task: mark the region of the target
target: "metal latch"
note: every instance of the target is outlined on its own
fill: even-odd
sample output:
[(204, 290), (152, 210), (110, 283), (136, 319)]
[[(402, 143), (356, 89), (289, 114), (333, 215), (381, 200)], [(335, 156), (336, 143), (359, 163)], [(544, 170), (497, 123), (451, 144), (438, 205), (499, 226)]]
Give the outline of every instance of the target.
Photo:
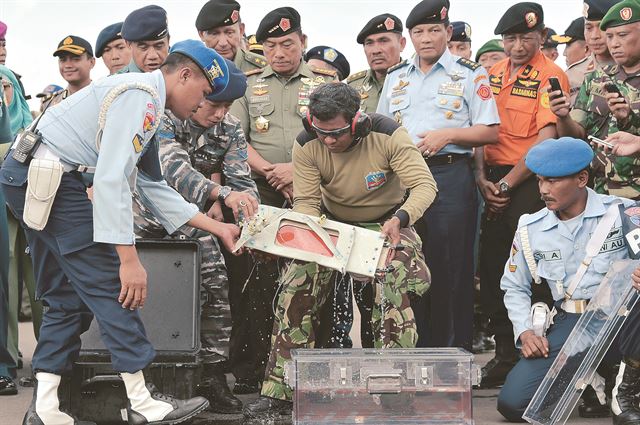
[(388, 373), (384, 374), (371, 374), (367, 376), (366, 383), (366, 388), (369, 394), (398, 394), (402, 392), (402, 375), (394, 373)]

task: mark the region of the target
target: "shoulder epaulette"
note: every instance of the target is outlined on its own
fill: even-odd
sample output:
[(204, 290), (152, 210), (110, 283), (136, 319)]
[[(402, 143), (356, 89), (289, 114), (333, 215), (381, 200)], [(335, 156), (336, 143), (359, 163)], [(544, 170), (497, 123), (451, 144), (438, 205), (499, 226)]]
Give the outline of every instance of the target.
[(480, 67), (482, 66), (478, 63), (464, 58), (458, 58), (457, 63), (465, 67), (474, 71)]
[(263, 68), (268, 65), (266, 59), (262, 56), (252, 52), (248, 51), (246, 51), (244, 56), (245, 60), (251, 63), (260, 67), (261, 68)]
[(326, 69), (318, 68), (314, 66), (309, 66), (309, 67), (313, 73), (325, 75), (335, 77), (337, 77), (337, 75), (336, 71)]
[(367, 72), (368, 71), (364, 70), (359, 72), (358, 72), (351, 75), (346, 79), (346, 83), (350, 83), (351, 82), (362, 78), (366, 76)]
[(388, 67), (387, 73), (388, 73), (392, 72), (409, 64), (409, 63), (408, 59), (406, 59), (393, 66), (392, 65), (389, 69)]
[(547, 216), (550, 210), (544, 208), (532, 214), (525, 214), (520, 217), (518, 224), (518, 228), (527, 225), (531, 224)]
[(258, 68), (256, 69), (252, 69), (254, 70), (247, 71), (244, 73), (246, 77), (254, 75), (261, 73), (264, 69), (265, 68)]

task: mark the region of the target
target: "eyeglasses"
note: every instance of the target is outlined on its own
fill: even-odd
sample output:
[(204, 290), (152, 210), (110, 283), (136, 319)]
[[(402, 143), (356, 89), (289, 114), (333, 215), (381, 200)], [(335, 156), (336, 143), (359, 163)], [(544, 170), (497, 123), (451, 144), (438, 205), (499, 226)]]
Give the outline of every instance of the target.
[(311, 125), (314, 130), (317, 134), (322, 136), (325, 137), (329, 137), (338, 138), (343, 135), (351, 132), (351, 125), (348, 125), (342, 128), (337, 129), (333, 130), (324, 130), (319, 128), (314, 124), (312, 123)]

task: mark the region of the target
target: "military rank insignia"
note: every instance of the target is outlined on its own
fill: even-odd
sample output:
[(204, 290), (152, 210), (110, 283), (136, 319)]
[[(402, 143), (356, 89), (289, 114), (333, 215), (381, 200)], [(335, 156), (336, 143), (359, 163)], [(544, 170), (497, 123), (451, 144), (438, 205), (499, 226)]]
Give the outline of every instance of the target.
[(143, 149), (143, 141), (142, 137), (138, 134), (135, 134), (132, 140), (132, 144), (134, 148), (135, 153), (140, 153)]

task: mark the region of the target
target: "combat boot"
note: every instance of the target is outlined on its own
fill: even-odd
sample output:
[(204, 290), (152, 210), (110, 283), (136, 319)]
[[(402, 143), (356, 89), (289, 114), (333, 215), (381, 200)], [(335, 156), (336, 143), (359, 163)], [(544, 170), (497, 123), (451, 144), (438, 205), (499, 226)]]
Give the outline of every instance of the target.
[(495, 388), (503, 385), (509, 372), (515, 365), (519, 359), (518, 352), (512, 339), (496, 336), (496, 352), (495, 357), (488, 362), (481, 370), (482, 376), (480, 384), (480, 388)]
[(284, 400), (276, 399), (264, 396), (261, 396), (244, 407), (243, 414), (246, 419), (254, 419), (270, 417), (285, 416), (291, 416), (292, 412), (292, 402), (288, 400)]
[(34, 388), (34, 392), (32, 401), (23, 419), (22, 425), (47, 425), (51, 424), (60, 425), (97, 425), (93, 422), (79, 421), (60, 407), (60, 388), (61, 376), (43, 372), (38, 372), (36, 375), (36, 382)]
[(129, 402), (127, 408), (127, 419), (129, 425), (172, 425), (187, 421), (206, 409), (209, 405), (209, 401), (202, 397), (197, 397), (185, 400), (181, 400), (158, 392), (152, 384), (146, 384), (141, 370), (133, 374), (127, 373), (121, 373)]
[(618, 374), (616, 378), (616, 384), (612, 392), (611, 410), (613, 414), (613, 425), (640, 425), (640, 410), (638, 406), (640, 401), (640, 360), (626, 358), (621, 362)]
[(610, 416), (610, 409), (607, 403), (601, 404), (597, 396), (595, 391), (591, 386), (587, 386), (581, 397), (581, 403), (578, 407), (579, 416), (583, 418), (602, 418)]
[(227, 383), (226, 376), (222, 373), (216, 373), (203, 381), (198, 387), (197, 393), (210, 401), (210, 410), (219, 413), (241, 413), (243, 405), (241, 401), (231, 393)]

